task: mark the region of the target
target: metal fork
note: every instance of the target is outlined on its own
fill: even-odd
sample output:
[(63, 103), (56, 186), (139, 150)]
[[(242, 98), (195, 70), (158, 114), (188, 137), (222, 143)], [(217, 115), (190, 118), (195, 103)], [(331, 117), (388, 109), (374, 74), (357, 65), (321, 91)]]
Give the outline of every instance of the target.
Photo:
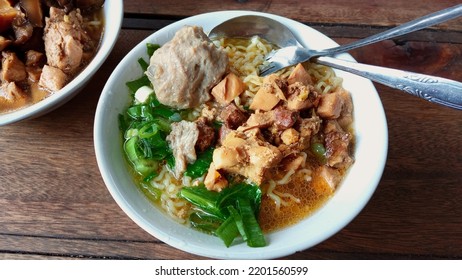
[[(433, 13), (388, 30), (371, 36), (348, 44), (323, 50), (315, 50), (304, 48), (294, 37), (294, 41), (298, 42), (298, 46), (290, 46), (279, 49), (268, 54), (265, 59), (269, 63), (263, 65), (260, 69), (260, 75), (263, 76), (273, 73), (286, 67), (290, 66), (310, 60), (312, 58), (323, 56), (331, 56), (335, 54), (343, 53), (353, 49), (402, 35), (453, 19), (462, 15), (462, 4), (460, 4), (434, 13)], [(291, 32), (287, 28), (287, 32)]]

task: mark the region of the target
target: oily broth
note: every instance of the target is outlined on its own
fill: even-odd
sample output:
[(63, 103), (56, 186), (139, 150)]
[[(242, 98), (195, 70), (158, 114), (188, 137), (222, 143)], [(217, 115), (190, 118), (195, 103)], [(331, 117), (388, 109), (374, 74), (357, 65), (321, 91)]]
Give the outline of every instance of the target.
[(284, 228), (291, 225), (295, 224), (308, 216), (321, 207), (332, 195), (330, 192), (326, 192), (318, 191), (310, 185), (311, 183), (304, 181), (302, 177), (297, 176), (293, 181), (285, 185), (280, 185), (277, 187), (278, 191), (285, 194), (289, 194), (297, 198), (299, 202), (289, 201), (287, 205), (283, 206), (278, 210), (276, 210), (275, 203), (269, 196), (263, 195), (262, 200), (259, 217), (260, 226), (264, 232), (270, 232)]
[[(268, 195), (268, 193), (267, 187), (263, 186), (262, 191), (267, 194), (263, 196), (259, 216), (259, 222), (262, 229), (265, 233), (276, 231), (295, 224), (311, 215), (321, 207), (333, 196), (334, 192), (323, 178), (320, 177), (316, 169), (321, 166), (313, 160), (307, 159), (307, 166), (302, 170), (311, 170), (308, 177), (303, 171), (299, 171), (292, 175), (289, 183), (277, 185), (275, 189), (285, 203), (278, 207), (276, 201)], [(341, 170), (342, 178), (345, 170)], [(296, 198), (296, 202), (295, 200), (290, 198)]]

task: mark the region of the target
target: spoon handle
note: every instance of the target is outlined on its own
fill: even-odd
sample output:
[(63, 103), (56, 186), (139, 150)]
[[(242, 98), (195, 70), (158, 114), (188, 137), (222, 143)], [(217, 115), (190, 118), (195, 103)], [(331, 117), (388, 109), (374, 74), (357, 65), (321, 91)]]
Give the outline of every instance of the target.
[(462, 110), (462, 83), (456, 81), (438, 77), (416, 73), (376, 66), (369, 65), (347, 61), (329, 57), (320, 57), (315, 59), (315, 62), (349, 72), (402, 91), (429, 101), (453, 108)]
[(388, 30), (345, 45), (324, 50), (318, 52), (317, 56), (322, 56), (345, 52), (360, 47), (381, 41), (389, 39), (409, 33), (415, 31), (450, 20), (458, 17), (462, 15), (462, 4), (460, 4), (455, 6), (427, 15), (411, 21)]

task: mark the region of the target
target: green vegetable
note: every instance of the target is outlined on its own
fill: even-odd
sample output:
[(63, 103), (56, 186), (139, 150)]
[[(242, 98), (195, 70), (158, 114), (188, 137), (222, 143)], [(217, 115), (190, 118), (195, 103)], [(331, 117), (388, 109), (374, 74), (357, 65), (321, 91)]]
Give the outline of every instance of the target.
[(242, 217), (242, 221), (247, 238), (247, 242), (248, 246), (253, 247), (262, 247), (266, 246), (266, 242), (263, 234), (255, 216), (249, 199), (244, 197), (238, 197), (238, 208)]
[(126, 84), (129, 89), (132, 93), (134, 93), (140, 88), (143, 86), (151, 86), (151, 83), (149, 79), (146, 75), (143, 75), (143, 76), (135, 80), (127, 82)]
[(227, 188), (220, 192), (221, 197), (220, 198), (220, 205), (223, 207), (229, 205), (233, 205), (237, 203), (237, 198), (241, 197), (246, 198), (250, 200), (251, 206), (254, 210), (254, 214), (257, 216), (259, 212), (261, 201), (262, 194), (260, 189), (257, 185), (242, 183), (236, 183), (238, 184), (233, 184)]
[(234, 220), (232, 216), (229, 217), (229, 218), (224, 221), (216, 231), (215, 233), (218, 237), (222, 239), (226, 246), (229, 247), (234, 240), (239, 234), (239, 231)]
[(247, 234), (245, 230), (244, 221), (243, 223), (242, 217), (239, 213), (234, 207), (230, 205), (227, 208), (229, 212), (231, 217), (233, 218), (237, 228), (244, 241), (247, 241)]
[(126, 110), (125, 116), (121, 116), (119, 119), (120, 126), (126, 127), (124, 134), (125, 140), (124, 149), (128, 159), (136, 172), (143, 176), (144, 181), (148, 181), (156, 177), (159, 164), (162, 160), (167, 160), (172, 154), (167, 142), (166, 137), (171, 130), (170, 126), (171, 122), (163, 117), (161, 117), (167, 109), (162, 107), (161, 113), (156, 112), (158, 108), (152, 105), (157, 104), (156, 98), (150, 98), (145, 104), (137, 104), (130, 107)]
[(311, 145), (311, 150), (316, 157), (321, 163), (325, 163), (326, 161), (326, 150), (323, 144), (319, 142), (313, 142)]
[(141, 188), (144, 194), (152, 201), (156, 201), (160, 199), (161, 194), (161, 190), (157, 189), (150, 185), (145, 183), (141, 183)]
[(146, 152), (140, 144), (139, 137), (133, 137), (129, 139), (124, 143), (124, 150), (135, 171), (141, 175), (145, 177), (153, 174), (157, 170), (158, 166), (158, 161), (150, 159), (146, 156)]
[(147, 55), (148, 53), (149, 57), (151, 57), (155, 51), (159, 48), (160, 48), (160, 45), (158, 44), (148, 43), (146, 44), (147, 50)]
[[(185, 199), (198, 208), (198, 212), (207, 214), (207, 217), (213, 217), (215, 222), (222, 220), (220, 225), (215, 231), (213, 226), (209, 226), (208, 230), (223, 240), (226, 246), (229, 246), (237, 236), (241, 235), (243, 239), (250, 247), (258, 247), (265, 246), (266, 242), (257, 220), (259, 209), (261, 202), (261, 191), (258, 186), (244, 183), (233, 184), (220, 192), (209, 191), (202, 185), (195, 187), (183, 187), (178, 196)], [(207, 224), (207, 221), (201, 221), (199, 215), (193, 213), (189, 220), (194, 220), (194, 225), (201, 224)]]
[(149, 62), (148, 64), (143, 58), (139, 58), (138, 61), (139, 64), (143, 71), (146, 71), (149, 66)]
[(184, 175), (188, 176), (192, 178), (197, 178), (203, 176), (208, 170), (211, 163), (213, 159), (213, 153), (214, 149), (213, 148), (209, 148), (202, 153), (198, 155), (197, 160), (193, 163), (188, 165)]
[(226, 219), (226, 215), (221, 211), (219, 203), (220, 203), (220, 193), (212, 191), (207, 190), (203, 185), (196, 187), (183, 187), (179, 193), (179, 196), (185, 199), (202, 210), (206, 213), (217, 218), (222, 220)]
[(219, 227), (223, 222), (223, 220), (216, 217), (208, 214), (204, 212), (195, 212), (190, 215), (189, 219), (192, 227), (207, 233), (211, 233), (213, 234)]
[(154, 122), (149, 122), (143, 126), (138, 130), (138, 136), (141, 138), (148, 138), (152, 137), (157, 134), (159, 130), (159, 126), (153, 121)]

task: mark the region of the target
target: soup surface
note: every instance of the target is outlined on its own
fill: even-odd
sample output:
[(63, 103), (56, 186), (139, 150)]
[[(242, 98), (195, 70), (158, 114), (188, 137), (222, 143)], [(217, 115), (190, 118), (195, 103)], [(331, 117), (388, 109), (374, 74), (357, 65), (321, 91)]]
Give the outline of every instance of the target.
[(103, 21), (102, 6), (105, 0), (77, 1), (51, 1), (29, 0), (12, 1), (0, 0), (0, 49), (2, 56), (1, 70), (0, 105), (0, 114), (10, 112), (38, 102), (62, 88), (74, 78), (93, 58), (99, 46), (103, 30)]
[(258, 76), (258, 67), (264, 63), (264, 56), (276, 47), (260, 38), (222, 38), (210, 41), (200, 27), (188, 26), (180, 30), (171, 41), (161, 47), (149, 43), (150, 63), (140, 61), (146, 75), (127, 84), (133, 94), (133, 102), (121, 118), (121, 129), (124, 135), (124, 149), (139, 187), (147, 196), (177, 221), (218, 236), (229, 246), (239, 234), (249, 246), (257, 247), (266, 245), (262, 232), (270, 232), (294, 224), (310, 215), (332, 196), (348, 168), (353, 164), (352, 151), (354, 141), (352, 112), (353, 108), (350, 94), (342, 88), (342, 81), (330, 68), (310, 63), (289, 68), (265, 77)]

